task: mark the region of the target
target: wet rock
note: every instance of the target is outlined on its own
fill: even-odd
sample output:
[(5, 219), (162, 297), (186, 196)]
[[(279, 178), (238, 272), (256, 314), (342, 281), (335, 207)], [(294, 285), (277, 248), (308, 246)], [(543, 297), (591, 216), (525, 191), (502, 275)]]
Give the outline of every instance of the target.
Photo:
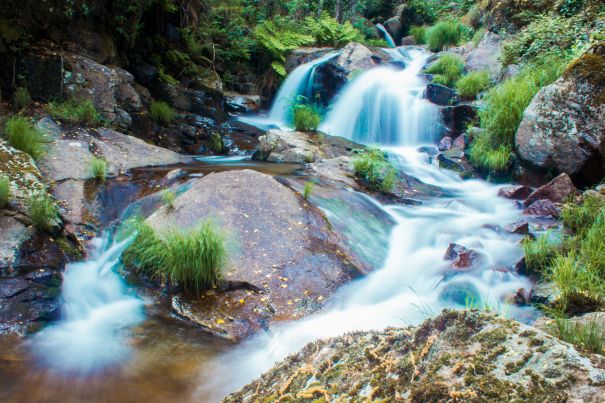
[(269, 162), (296, 163), (310, 163), (316, 161), (320, 156), (320, 144), (317, 137), (313, 138), (310, 134), (306, 133), (274, 130), (270, 130), (266, 135), (260, 137), (258, 147), (253, 157), (256, 160), (265, 160)]
[(140, 111), (142, 107), (142, 101), (138, 91), (135, 89), (134, 76), (126, 70), (119, 68), (114, 68), (118, 78), (115, 91), (116, 99), (117, 103), (125, 109), (126, 111), (131, 113)]
[(471, 268), (480, 260), (481, 256), (476, 252), (463, 246), (454, 243), (450, 243), (444, 255), (444, 259), (450, 261), (450, 268), (461, 269), (465, 270)]
[(456, 149), (464, 150), (466, 147), (466, 138), (464, 134), (461, 134), (453, 140), (452, 145), (453, 148), (458, 148)]
[(523, 212), (523, 214), (528, 215), (544, 217), (559, 217), (560, 213), (560, 208), (556, 206), (553, 202), (547, 199), (537, 200), (530, 204)]
[(141, 64), (134, 66), (133, 70), (132, 70), (136, 79), (141, 85), (146, 86), (150, 84), (158, 78), (159, 73), (158, 69), (154, 66), (147, 64)]
[(537, 170), (569, 174), (579, 185), (589, 185), (597, 183), (605, 176), (605, 77), (602, 73), (605, 69), (605, 46), (595, 46), (593, 51), (587, 52), (569, 66), (565, 74), (552, 84), (541, 89), (526, 109), (521, 123), (515, 136), (515, 148), (522, 161)]
[(437, 157), (438, 162), (440, 167), (454, 171), (459, 173), (465, 176), (472, 176), (474, 171), (472, 167), (465, 158), (464, 151), (458, 148), (450, 148), (449, 150), (439, 153)]
[(532, 188), (522, 185), (512, 185), (506, 186), (498, 190), (498, 196), (514, 200), (523, 200), (527, 198), (532, 192)]
[(0, 273), (8, 269), (10, 269), (15, 265), (18, 258), (18, 253), (22, 246), (32, 235), (34, 231), (12, 217), (9, 217), (0, 215)]
[(502, 46), (502, 39), (499, 35), (489, 31), (487, 31), (477, 46), (468, 53), (465, 58), (465, 66), (468, 71), (480, 71), (487, 70), (492, 78), (497, 78), (500, 76), (501, 66), (499, 59)]
[(506, 225), (504, 228), (506, 231), (514, 234), (523, 235), (529, 235), (529, 225), (527, 221), (519, 221), (514, 223)]
[(452, 146), (452, 138), (448, 136), (445, 136), (439, 141), (438, 146), (438, 150), (440, 151), (444, 151), (449, 150)]
[(254, 112), (258, 110), (261, 105), (261, 101), (259, 95), (247, 95), (230, 92), (225, 92), (225, 109), (228, 113), (241, 114)]
[(531, 274), (529, 271), (527, 266), (525, 257), (524, 257), (519, 260), (513, 265), (513, 270), (517, 273), (527, 276), (527, 275)]
[(524, 288), (519, 288), (516, 292), (514, 296), (514, 300), (515, 304), (520, 305), (529, 305), (531, 302), (531, 292)]
[(60, 53), (52, 50), (52, 47), (48, 46), (45, 41), (32, 47), (27, 54), (22, 57), (18, 62), (14, 76), (21, 75), (25, 78), (27, 87), (31, 97), (34, 99), (46, 102), (50, 102), (61, 95), (63, 86), (63, 60)]
[(525, 206), (530, 206), (534, 201), (547, 199), (554, 203), (563, 203), (570, 199), (576, 193), (576, 189), (568, 175), (564, 173), (558, 176), (545, 185), (533, 191), (527, 198), (524, 203)]
[(407, 35), (409, 36), (404, 36), (401, 41), (401, 46), (411, 46), (416, 45), (416, 40), (414, 36), (412, 35)]
[(464, 103), (452, 106), (445, 106), (440, 108), (441, 110), (442, 122), (446, 133), (453, 138), (465, 133), (468, 129), (469, 125), (476, 121), (478, 111), (478, 107), (476, 103)]
[(391, 36), (396, 44), (400, 42), (403, 34), (402, 29), (402, 25), (399, 16), (395, 16), (385, 21), (383, 25), (388, 32)]
[[(216, 329), (207, 327), (209, 323), (219, 325), (217, 333), (229, 338), (237, 339), (267, 326), (268, 322), (288, 320), (303, 316), (319, 308), (327, 297), (340, 285), (370, 270), (349, 253), (348, 249), (330, 229), (322, 214), (306, 204), (290, 189), (267, 175), (248, 170), (209, 174), (193, 181), (190, 188), (176, 198), (173, 209), (162, 207), (148, 218), (148, 223), (160, 231), (176, 228), (192, 228), (210, 217), (227, 233), (235, 246), (231, 252), (224, 276), (227, 289), (199, 300), (204, 303), (197, 304), (195, 300), (190, 300), (187, 310), (197, 307), (195, 315), (197, 323), (214, 333)], [(245, 295), (241, 294), (241, 284), (248, 284)], [(240, 285), (233, 288), (230, 284)]]
[(445, 311), (440, 315), (416, 327), (350, 333), (343, 336), (315, 341), (278, 363), (261, 377), (225, 398), (223, 402), (251, 402), (255, 401), (319, 399), (334, 401), (343, 396), (366, 396), (373, 400), (396, 401), (406, 395), (412, 402), (445, 401), (457, 399), (472, 401), (495, 401), (560, 400), (597, 401), (605, 392), (605, 370), (603, 360), (599, 356), (580, 353), (574, 347), (530, 326), (475, 311)]
[(438, 105), (445, 106), (451, 105), (457, 101), (457, 95), (456, 91), (448, 87), (439, 84), (435, 84), (431, 83), (426, 86), (424, 97), (431, 102)]
[(316, 48), (302, 47), (303, 48), (298, 48), (289, 53), (285, 63), (286, 72), (290, 72), (300, 65), (304, 64), (321, 57), (333, 50), (333, 48), (321, 47)]

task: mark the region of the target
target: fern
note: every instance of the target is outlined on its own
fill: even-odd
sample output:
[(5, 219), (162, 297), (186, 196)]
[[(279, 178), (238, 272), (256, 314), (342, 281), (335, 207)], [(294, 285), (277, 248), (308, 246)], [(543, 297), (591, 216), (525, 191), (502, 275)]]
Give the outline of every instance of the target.
[(363, 34), (348, 21), (343, 24), (338, 23), (338, 21), (327, 14), (323, 14), (319, 20), (308, 16), (305, 21), (305, 27), (308, 32), (316, 38), (317, 44), (338, 47), (342, 46), (350, 42), (363, 42), (365, 38)]

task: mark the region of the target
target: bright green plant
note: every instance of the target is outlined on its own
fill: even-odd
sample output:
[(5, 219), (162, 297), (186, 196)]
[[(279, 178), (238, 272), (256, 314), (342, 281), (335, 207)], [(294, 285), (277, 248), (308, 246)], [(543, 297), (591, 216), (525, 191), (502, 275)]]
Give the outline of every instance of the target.
[(60, 103), (52, 102), (47, 105), (47, 110), (52, 117), (69, 123), (73, 123), (84, 124), (90, 126), (97, 126), (102, 123), (102, 118), (94, 106), (93, 102), (89, 99), (81, 101), (72, 98)]
[(319, 19), (308, 17), (305, 20), (305, 28), (308, 33), (315, 38), (316, 44), (338, 47), (342, 46), (350, 42), (361, 42), (365, 39), (362, 33), (359, 31), (348, 21), (341, 24), (335, 19), (325, 12)]
[(16, 116), (17, 117), (12, 117), (7, 120), (4, 129), (4, 136), (11, 146), (27, 153), (35, 159), (40, 158), (44, 152), (44, 146), (46, 139), (43, 132), (34, 126), (30, 120), (24, 117)]
[(176, 112), (169, 104), (164, 101), (153, 101), (150, 106), (150, 113), (153, 120), (157, 123), (167, 125), (171, 123), (175, 120), (176, 116)]
[(14, 102), (17, 109), (21, 109), (27, 106), (31, 103), (31, 97), (27, 88), (25, 87), (20, 87), (16, 89), (14, 96)]
[(456, 85), (456, 89), (460, 97), (467, 99), (475, 99), (479, 93), (487, 89), (490, 84), (490, 79), (488, 71), (478, 71), (476, 72), (472, 72), (462, 77), (457, 81)]
[(136, 238), (124, 254), (124, 260), (126, 264), (134, 267), (139, 271), (154, 277), (167, 279), (172, 283), (178, 283), (191, 292), (199, 293), (217, 286), (222, 278), (222, 271), (226, 262), (227, 254), (224, 236), (209, 222), (205, 222), (198, 227), (188, 231), (169, 231), (160, 236), (147, 224), (139, 224)]
[(96, 157), (92, 157), (90, 163), (90, 169), (93, 177), (99, 180), (104, 181), (107, 176), (107, 164), (105, 160)]
[(225, 147), (221, 135), (218, 133), (213, 133), (210, 138), (209, 146), (210, 150), (214, 152), (215, 153), (221, 153)]
[(30, 197), (28, 215), (36, 228), (41, 231), (50, 231), (59, 221), (59, 217), (57, 207), (53, 199), (45, 193), (40, 193)]
[(388, 160), (384, 152), (377, 148), (370, 147), (358, 153), (355, 157), (353, 163), (354, 173), (372, 190), (390, 192), (396, 184), (397, 180), (397, 173), (395, 168)]
[(307, 181), (304, 186), (303, 193), (303, 195), (304, 199), (308, 200), (313, 190), (314, 186), (314, 182), (310, 181)]
[(177, 196), (175, 192), (169, 189), (167, 189), (162, 192), (162, 201), (169, 209), (173, 209), (174, 207), (174, 203), (176, 199)]
[(320, 124), (321, 119), (321, 115), (319, 111), (319, 108), (314, 105), (310, 104), (298, 104), (293, 107), (294, 126), (297, 131), (306, 132), (315, 132)]
[(427, 28), (424, 26), (412, 26), (410, 29), (410, 33), (414, 38), (416, 44), (425, 44), (426, 42), (426, 34)]
[(562, 249), (561, 241), (555, 238), (552, 233), (547, 232), (533, 239), (527, 239), (523, 242), (523, 246), (525, 254), (525, 259), (528, 269), (534, 272), (543, 272)]
[(1, 177), (0, 175), (0, 208), (4, 208), (8, 203), (10, 199), (11, 195), (10, 194), (10, 185), (9, 178), (6, 176), (2, 175)]
[(566, 342), (570, 343), (583, 350), (598, 354), (605, 355), (604, 347), (605, 345), (605, 329), (601, 328), (598, 323), (594, 320), (585, 324), (575, 323), (568, 319), (558, 318), (555, 320), (556, 328), (556, 334), (558, 338)]
[(472, 41), (475, 48), (477, 47), (483, 38), (486, 32), (486, 29), (484, 28), (483, 28), (476, 30), (472, 38)]
[(445, 49), (450, 46), (454, 46), (458, 44), (469, 35), (470, 29), (459, 22), (451, 21), (442, 21), (427, 30), (426, 35), (426, 42), (430, 50), (435, 51), (440, 51)]
[(430, 74), (434, 75), (434, 82), (444, 85), (452, 87), (462, 75), (464, 71), (464, 63), (460, 57), (452, 54), (445, 54), (438, 59), (437, 61), (430, 65), (426, 72)]

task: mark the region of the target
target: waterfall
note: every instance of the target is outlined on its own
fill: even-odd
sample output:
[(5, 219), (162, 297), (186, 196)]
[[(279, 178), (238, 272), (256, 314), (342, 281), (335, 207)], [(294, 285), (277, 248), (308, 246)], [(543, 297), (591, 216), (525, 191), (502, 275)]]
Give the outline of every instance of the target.
[(400, 70), (389, 66), (372, 68), (348, 83), (331, 107), (319, 130), (332, 135), (342, 136), (364, 144), (411, 145), (434, 142), (439, 132), (439, 113), (437, 107), (423, 98), (423, 92), (427, 82), (419, 75), (429, 55), (418, 48), (399, 48), (388, 51), (394, 59), (406, 62), (406, 69)]
[(82, 262), (68, 264), (65, 270), (62, 288), (63, 308), (61, 320), (56, 324), (38, 333), (32, 341), (32, 347), (48, 366), (61, 371), (87, 373), (118, 363), (128, 357), (130, 351), (121, 333), (127, 328), (135, 325), (143, 320), (143, 302), (129, 293), (121, 278), (114, 270), (119, 266), (120, 256), (129, 243), (129, 239), (113, 244), (107, 235), (102, 238), (97, 238), (92, 241), (93, 249), (90, 259)]
[(283, 128), (292, 122), (292, 118), (291, 113), (292, 105), (298, 96), (303, 96), (310, 100), (314, 99), (316, 92), (317, 85), (316, 81), (317, 69), (323, 64), (338, 56), (340, 52), (334, 51), (324, 55), (307, 63), (298, 66), (290, 73), (280, 88), (272, 104), (268, 117), (244, 116), (237, 119), (241, 121), (258, 127), (264, 130), (268, 130), (272, 128)]
[(386, 29), (382, 24), (378, 23), (377, 25), (376, 23), (376, 28), (382, 33), (389, 46), (392, 48), (396, 48), (396, 46), (395, 42), (392, 37)]

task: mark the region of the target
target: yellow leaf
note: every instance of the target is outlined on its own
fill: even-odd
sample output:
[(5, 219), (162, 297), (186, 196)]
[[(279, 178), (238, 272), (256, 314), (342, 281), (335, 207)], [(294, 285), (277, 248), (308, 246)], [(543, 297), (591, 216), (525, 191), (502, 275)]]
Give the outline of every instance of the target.
[(223, 324), (224, 322), (224, 320), (222, 319), (217, 319), (216, 322), (216, 324)]
[(245, 302), (245, 301), (243, 298), (238, 301), (242, 304), (246, 303)]

